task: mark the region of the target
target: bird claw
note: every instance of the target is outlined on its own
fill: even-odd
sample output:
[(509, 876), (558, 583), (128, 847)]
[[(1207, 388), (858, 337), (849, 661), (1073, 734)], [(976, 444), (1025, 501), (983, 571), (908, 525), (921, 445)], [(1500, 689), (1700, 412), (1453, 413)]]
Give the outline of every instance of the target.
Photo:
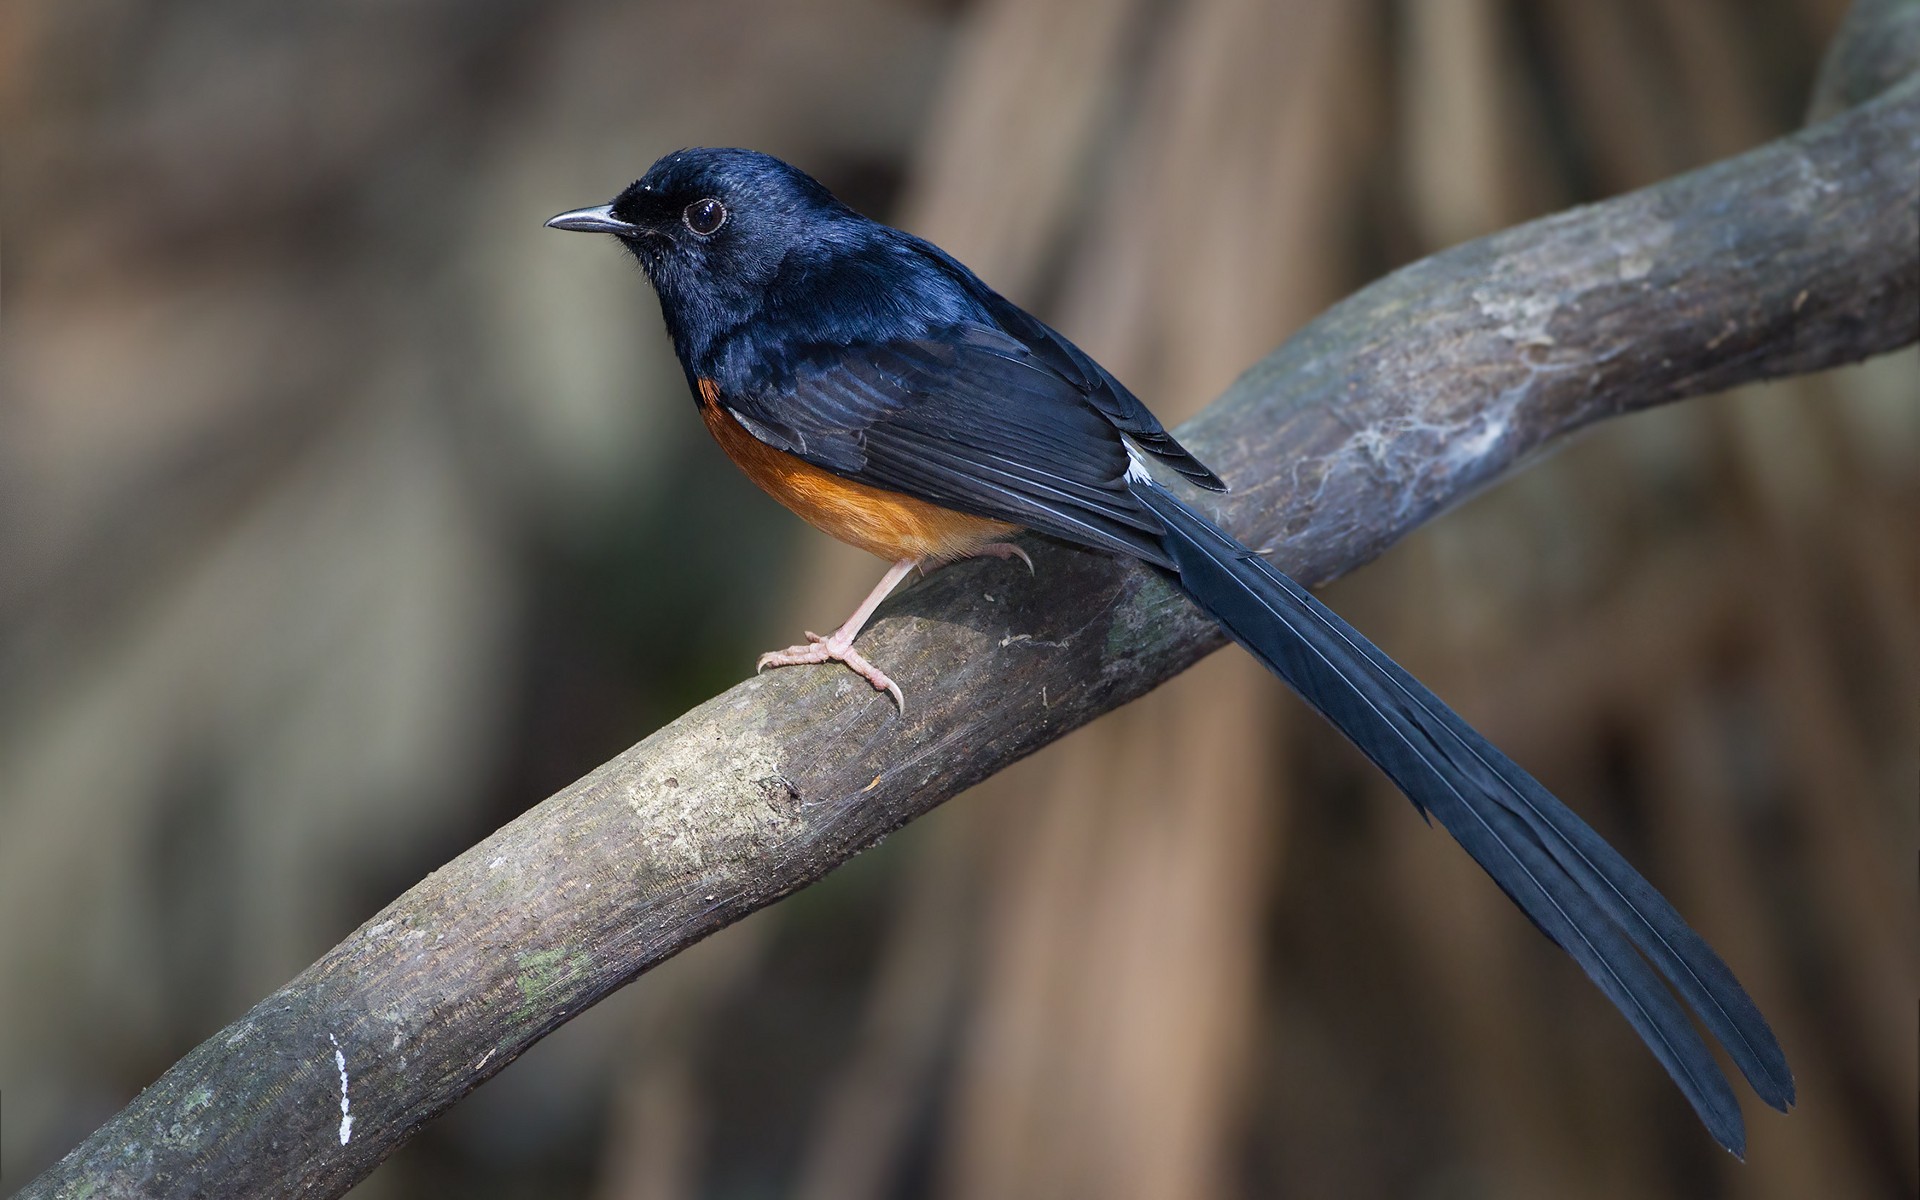
[(875, 690), (887, 692), (894, 700), (901, 715), (905, 712), (904, 694), (897, 684), (849, 644), (838, 644), (833, 640), (807, 630), (808, 643), (766, 653), (759, 657), (756, 669), (757, 674), (771, 667), (778, 667), (839, 662), (867, 681)]
[(974, 557), (994, 557), (1004, 559), (1018, 559), (1026, 566), (1031, 577), (1037, 574), (1033, 561), (1024, 549), (1013, 543), (991, 543), (974, 552)]

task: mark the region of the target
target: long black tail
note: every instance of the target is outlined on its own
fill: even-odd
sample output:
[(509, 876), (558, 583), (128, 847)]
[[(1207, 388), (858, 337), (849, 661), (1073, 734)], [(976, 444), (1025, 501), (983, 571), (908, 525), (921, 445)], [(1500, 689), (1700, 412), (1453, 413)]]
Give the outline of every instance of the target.
[(1684, 1093), (1714, 1137), (1736, 1156), (1744, 1153), (1744, 1123), (1730, 1087), (1680, 1005), (1648, 967), (1649, 959), (1700, 1017), (1765, 1103), (1783, 1111), (1794, 1102), (1794, 1084), (1783, 1053), (1760, 1012), (1719, 957), (1660, 894), (1594, 831), (1397, 664), (1297, 584), (1155, 483), (1135, 482), (1133, 492), (1166, 526), (1164, 544), (1185, 593), (1348, 737), (1401, 788), (1417, 808), (1440, 822), (1543, 932), (1574, 957), (1629, 1021)]

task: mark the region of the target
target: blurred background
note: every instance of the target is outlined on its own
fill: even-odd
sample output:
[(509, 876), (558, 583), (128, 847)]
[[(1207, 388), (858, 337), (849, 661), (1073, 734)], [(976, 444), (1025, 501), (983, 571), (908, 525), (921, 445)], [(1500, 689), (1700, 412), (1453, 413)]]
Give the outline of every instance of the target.
[[(881, 568), (805, 528), (735, 475), (699, 429), (643, 279), (612, 243), (542, 230), (551, 213), (608, 199), (660, 153), (687, 144), (746, 144), (795, 160), (860, 208), (937, 240), (1106, 362), (1169, 419), (1189, 414), (1326, 304), (1401, 263), (1532, 216), (1648, 184), (1794, 129), (1845, 0), (709, 0), (418, 0), (265, 6), (240, 0), (13, 0), (0, 7), (0, 235), (0, 1149), (9, 1186), (24, 1183), (158, 1074), (443, 860), (849, 606)], [(814, 888), (703, 943), (562, 1029), (391, 1158), (356, 1196), (731, 1198), (1903, 1196), (1919, 1185), (1914, 862), (1920, 663), (1920, 412), (1913, 354), (1619, 421), (1420, 532), (1328, 597), (1625, 850), (1724, 952), (1772, 1019), (1799, 1076), (1801, 1109), (1785, 1120), (1752, 1103), (1749, 1165), (1720, 1154), (1622, 1021), (1449, 842), (1237, 650), (955, 801)]]

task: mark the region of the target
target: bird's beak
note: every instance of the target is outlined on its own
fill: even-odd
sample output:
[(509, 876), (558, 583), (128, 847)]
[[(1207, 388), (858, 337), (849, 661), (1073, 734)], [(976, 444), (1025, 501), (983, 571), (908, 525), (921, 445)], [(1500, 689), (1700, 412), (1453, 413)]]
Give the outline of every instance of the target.
[(545, 222), (547, 227), (565, 230), (608, 233), (626, 237), (638, 237), (647, 232), (643, 227), (620, 219), (612, 215), (610, 204), (563, 212)]

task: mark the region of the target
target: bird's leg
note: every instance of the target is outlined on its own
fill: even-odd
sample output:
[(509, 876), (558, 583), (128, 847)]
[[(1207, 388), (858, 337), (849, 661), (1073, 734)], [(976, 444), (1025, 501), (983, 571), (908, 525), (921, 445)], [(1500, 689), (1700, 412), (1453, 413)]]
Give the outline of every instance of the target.
[(868, 681), (875, 689), (890, 693), (904, 715), (904, 696), (899, 687), (884, 673), (852, 648), (853, 641), (877, 607), (918, 564), (918, 558), (904, 558), (895, 562), (853, 614), (834, 632), (824, 637), (808, 630), (807, 643), (764, 654), (758, 660), (757, 671), (775, 667), (838, 661)]
[[(851, 616), (830, 635), (822, 636), (807, 630), (807, 643), (760, 655), (756, 672), (775, 667), (839, 661), (868, 681), (874, 688), (891, 694), (904, 715), (904, 696), (900, 688), (883, 672), (852, 647), (852, 643), (876, 609), (908, 573), (918, 568), (925, 572), (926, 560), (905, 558), (895, 562)], [(1000, 542), (984, 545), (963, 557), (989, 557), (1020, 560), (1033, 575), (1034, 566), (1028, 554), (1016, 544)]]

